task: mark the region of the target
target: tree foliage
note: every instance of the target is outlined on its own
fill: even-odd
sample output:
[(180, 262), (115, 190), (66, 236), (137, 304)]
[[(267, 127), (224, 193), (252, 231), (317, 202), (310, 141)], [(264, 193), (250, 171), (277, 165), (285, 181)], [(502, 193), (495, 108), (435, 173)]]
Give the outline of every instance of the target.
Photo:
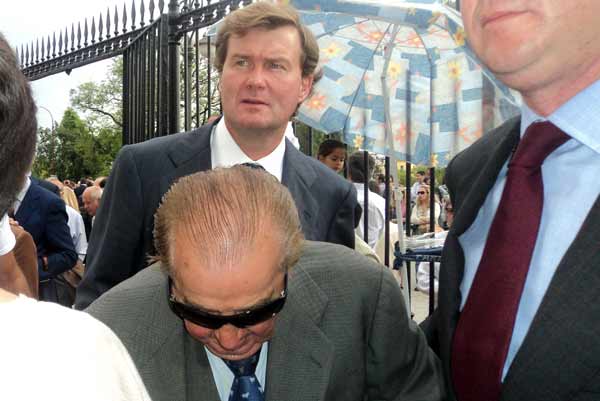
[(87, 176), (94, 177), (109, 174), (114, 159), (122, 143), (122, 83), (123, 67), (121, 58), (115, 58), (103, 81), (83, 83), (70, 92), (71, 107), (66, 110), (59, 125), (54, 130), (39, 128), (38, 148), (33, 170), (34, 174), (43, 178), (55, 174), (61, 179), (76, 179)]

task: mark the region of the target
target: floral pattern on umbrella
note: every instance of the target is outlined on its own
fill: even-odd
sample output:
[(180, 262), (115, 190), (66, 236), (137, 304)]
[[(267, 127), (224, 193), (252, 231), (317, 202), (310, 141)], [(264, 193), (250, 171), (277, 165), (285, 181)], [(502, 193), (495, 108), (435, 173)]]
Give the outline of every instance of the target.
[(320, 0), (318, 6), (314, 0), (297, 0), (290, 2), (301, 10), (301, 19), (315, 35), (319, 43), (323, 78), (316, 84), (312, 96), (300, 107), (297, 119), (324, 132), (342, 132), (346, 142), (358, 147), (413, 163), (444, 167), (453, 155), (471, 144), (485, 132), (518, 113), (518, 99), (481, 66), (466, 44), (464, 31), (456, 11), (434, 1), (408, 2), (399, 1), (393, 5), (379, 6), (331, 0)]

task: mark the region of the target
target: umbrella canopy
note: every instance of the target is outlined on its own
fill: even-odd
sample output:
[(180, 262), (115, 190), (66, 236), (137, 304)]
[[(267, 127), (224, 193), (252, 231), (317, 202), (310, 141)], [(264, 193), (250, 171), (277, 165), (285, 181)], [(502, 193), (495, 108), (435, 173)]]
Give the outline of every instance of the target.
[(435, 1), (403, 2), (395, 0), (393, 4), (378, 5), (335, 0), (297, 0), (290, 2), (301, 11), (301, 19), (316, 36), (319, 43), (323, 77), (315, 86), (312, 96), (303, 103), (298, 114), (298, 119), (310, 126), (328, 133), (342, 132), (346, 142), (357, 147), (414, 163), (435, 166), (445, 166), (456, 153), (469, 145), (485, 132), (518, 113), (518, 101), (514, 95), (482, 67), (466, 44), (464, 32), (459, 14), (455, 10)]

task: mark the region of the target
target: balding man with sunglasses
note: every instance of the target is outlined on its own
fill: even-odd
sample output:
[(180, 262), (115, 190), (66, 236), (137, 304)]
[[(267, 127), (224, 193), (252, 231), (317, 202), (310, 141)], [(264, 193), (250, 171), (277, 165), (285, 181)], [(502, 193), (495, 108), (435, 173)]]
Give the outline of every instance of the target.
[(304, 240), (296, 208), (288, 190), (267, 172), (242, 166), (198, 173), (181, 179), (165, 196), (155, 218), (155, 240), (157, 263), (104, 294), (87, 310), (114, 330), (129, 350), (154, 401), (205, 400), (209, 401), (374, 400), (440, 400), (436, 361), (418, 328), (408, 317), (398, 286), (389, 271), (343, 246)]

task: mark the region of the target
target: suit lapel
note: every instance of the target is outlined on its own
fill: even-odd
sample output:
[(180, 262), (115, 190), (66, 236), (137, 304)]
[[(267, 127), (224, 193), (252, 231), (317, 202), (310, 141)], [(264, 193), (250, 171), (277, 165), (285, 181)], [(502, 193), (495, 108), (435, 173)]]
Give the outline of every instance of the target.
[(184, 344), (186, 364), (186, 401), (193, 401), (199, 400), (206, 401), (220, 401), (219, 395), (214, 381), (214, 377), (203, 345), (198, 341), (193, 339), (190, 335), (185, 335)]
[(582, 389), (597, 373), (597, 369), (600, 359), (599, 355), (597, 322), (600, 315), (600, 307), (598, 303), (598, 288), (600, 288), (600, 255), (598, 243), (600, 232), (598, 225), (600, 218), (600, 196), (594, 204), (576, 237), (559, 264), (535, 316), (529, 331), (507, 375), (503, 389), (503, 400), (519, 400), (518, 394), (553, 394), (546, 399), (567, 399)]
[(266, 401), (278, 401), (292, 398), (316, 401), (325, 399), (333, 357), (334, 348), (331, 342), (322, 331), (318, 325), (327, 304), (327, 299), (325, 295), (305, 272), (299, 264), (294, 269), (290, 279), (290, 293), (288, 301), (277, 319), (274, 336), (270, 343), (269, 348), (266, 381)]
[(317, 239), (316, 234), (315, 219), (318, 214), (319, 206), (311, 191), (311, 187), (317, 176), (312, 168), (306, 163), (302, 159), (306, 157), (293, 146), (290, 141), (286, 139), (286, 148), (284, 157), (282, 177), (282, 182), (289, 190), (294, 200), (297, 207), (302, 228), (305, 235), (306, 239)]
[(192, 132), (184, 134), (180, 140), (174, 142), (167, 151), (168, 156), (175, 168), (167, 172), (161, 179), (161, 193), (165, 193), (178, 178), (202, 171), (210, 170), (212, 168), (210, 144), (210, 139), (213, 126), (216, 122), (212, 124), (202, 127)]
[(484, 164), (475, 180), (468, 183), (462, 188), (457, 188), (457, 193), (458, 199), (454, 202), (458, 209), (451, 230), (458, 237), (468, 229), (475, 219), (488, 194), (495, 183), (499, 173), (502, 167), (508, 159), (511, 153), (516, 147), (519, 141), (520, 119), (515, 119), (509, 124), (502, 127), (498, 134), (501, 138), (499, 142), (495, 143), (488, 155), (484, 155), (488, 160)]

